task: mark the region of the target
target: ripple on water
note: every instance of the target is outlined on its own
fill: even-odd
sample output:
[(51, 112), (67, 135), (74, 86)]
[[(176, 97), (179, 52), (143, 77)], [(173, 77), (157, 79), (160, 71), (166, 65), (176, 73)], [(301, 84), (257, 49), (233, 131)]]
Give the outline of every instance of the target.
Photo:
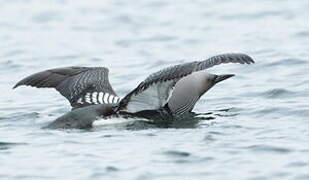
[(114, 166), (106, 166), (104, 169), (100, 168), (95, 168), (95, 172), (93, 174), (92, 172), (91, 179), (103, 179), (101, 178), (108, 175), (108, 174), (120, 171), (120, 169)]
[(275, 67), (277, 68), (281, 66), (285, 66), (289, 67), (292, 66), (296, 66), (308, 64), (308, 61), (306, 60), (295, 58), (288, 58), (284, 59), (281, 59), (274, 62), (264, 64), (265, 67)]
[(288, 172), (275, 172), (277, 173), (273, 173), (272, 176), (280, 178), (286, 177), (292, 175)]
[(24, 113), (20, 112), (15, 112), (17, 113), (13, 113), (9, 116), (11, 117), (7, 117), (8, 120), (12, 120), (19, 121), (19, 120), (24, 121), (24, 119), (36, 119), (40, 117), (40, 114), (37, 112)]
[[(2, 56), (4, 58), (10, 58), (22, 55), (26, 52), (25, 51), (21, 49), (12, 49), (14, 50), (9, 50), (9, 51), (4, 53)], [(12, 63), (12, 61), (8, 61), (8, 62), (3, 62), (8, 64), (5, 65), (10, 65), (7, 63), (9, 62)]]
[(308, 38), (309, 36), (309, 31), (300, 31), (294, 34), (296, 36), (294, 37), (301, 38)]
[(261, 11), (252, 13), (236, 14), (230, 15), (223, 15), (219, 17), (227, 20), (238, 19), (255, 19), (271, 17), (276, 17), (276, 16), (284, 18), (289, 18), (293, 17), (291, 13), (283, 11), (273, 10), (265, 10)]
[(172, 150), (168, 150), (170, 151), (166, 151), (162, 153), (164, 154), (171, 157), (188, 157), (192, 154), (191, 153), (183, 151)]
[(285, 98), (285, 99), (293, 97), (301, 97), (303, 93), (298, 92), (294, 91), (288, 90), (285, 88), (273, 88), (268, 90), (262, 91), (249, 92), (242, 94), (249, 97), (259, 98), (258, 97), (269, 99), (279, 99)]
[(299, 175), (295, 177), (295, 179), (300, 180), (308, 180), (309, 178), (309, 174), (301, 174), (303, 175)]
[(23, 145), (27, 145), (27, 143), (19, 143), (5, 142), (0, 142), (0, 150), (6, 150), (12, 148), (14, 146)]
[(205, 157), (194, 156), (192, 153), (186, 151), (174, 150), (167, 150), (169, 151), (165, 151), (161, 153), (167, 157), (169, 159), (162, 162), (167, 162), (171, 160), (172, 161), (175, 163), (189, 163), (204, 162), (208, 162), (214, 160), (214, 158), (212, 157), (207, 156)]
[(249, 180), (265, 180), (269, 179), (265, 176), (259, 176), (255, 177), (249, 178)]
[(204, 138), (204, 141), (208, 143), (213, 142), (217, 140), (213, 135), (208, 134), (208, 136), (207, 134)]
[(308, 108), (295, 108), (293, 109), (289, 107), (283, 106), (273, 107), (275, 106), (269, 106), (267, 107), (260, 107), (260, 109), (256, 109), (252, 110), (249, 114), (251, 114), (255, 116), (260, 118), (263, 117), (273, 118), (276, 119), (286, 117), (298, 117), (294, 120), (298, 120), (305, 119), (309, 116)]
[(48, 12), (44, 12), (36, 14), (32, 17), (33, 22), (38, 23), (47, 23), (53, 21), (61, 21), (62, 19), (61, 13), (58, 10), (57, 12), (51, 11), (46, 11)]
[(110, 172), (114, 172), (119, 171), (119, 169), (113, 166), (108, 166), (104, 169), (106, 169), (106, 171)]
[(294, 91), (287, 90), (283, 88), (273, 88), (275, 89), (268, 90), (260, 94), (263, 96), (263, 97), (271, 99), (280, 98), (288, 98), (297, 96), (299, 94), (296, 92), (292, 92)]
[(284, 154), (291, 153), (292, 151), (291, 149), (282, 147), (275, 146), (269, 145), (250, 145), (252, 146), (245, 147), (245, 148), (250, 150), (254, 152), (262, 152), (269, 153), (280, 154)]
[(120, 137), (124, 137), (124, 135), (118, 134), (107, 134), (99, 136), (99, 138), (109, 138)]
[(291, 162), (286, 165), (288, 167), (296, 168), (308, 166), (309, 165), (308, 162), (298, 161), (294, 161), (296, 162)]
[(0, 63), (0, 70), (4, 70), (3, 71), (11, 69), (16, 69), (22, 67), (22, 66), (13, 61), (9, 60), (7, 60)]

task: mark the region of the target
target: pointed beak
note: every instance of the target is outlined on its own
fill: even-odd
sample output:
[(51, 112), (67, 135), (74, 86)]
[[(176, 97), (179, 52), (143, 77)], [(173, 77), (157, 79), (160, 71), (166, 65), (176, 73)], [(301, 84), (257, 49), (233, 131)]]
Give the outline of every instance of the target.
[(233, 74), (228, 74), (224, 75), (217, 75), (217, 76), (214, 81), (215, 83), (215, 84), (222, 81), (234, 76), (236, 75)]

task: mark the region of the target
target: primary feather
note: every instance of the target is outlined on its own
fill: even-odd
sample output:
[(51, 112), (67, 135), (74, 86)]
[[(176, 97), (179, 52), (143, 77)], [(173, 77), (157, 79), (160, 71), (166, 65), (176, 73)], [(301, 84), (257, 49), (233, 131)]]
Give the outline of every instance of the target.
[(23, 79), (16, 84), (13, 88), (23, 85), (31, 86), (39, 88), (55, 88), (61, 94), (68, 99), (72, 107), (76, 108), (94, 104), (106, 103), (110, 103), (110, 101), (107, 102), (102, 99), (98, 99), (101, 97), (107, 97), (107, 99), (111, 99), (112, 103), (117, 103), (119, 99), (109, 82), (108, 75), (109, 72), (107, 68), (103, 67), (66, 67), (60, 68), (46, 70), (29, 76)]

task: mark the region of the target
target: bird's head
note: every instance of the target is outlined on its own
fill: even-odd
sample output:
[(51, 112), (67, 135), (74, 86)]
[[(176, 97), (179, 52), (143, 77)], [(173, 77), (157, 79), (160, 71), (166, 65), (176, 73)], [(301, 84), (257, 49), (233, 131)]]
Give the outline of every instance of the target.
[(227, 74), (219, 75), (207, 73), (208, 74), (204, 74), (204, 81), (202, 90), (203, 92), (201, 93), (205, 93), (207, 91), (212, 87), (218, 83), (227, 79), (236, 75), (232, 74)]
[(236, 75), (233, 74), (226, 74), (222, 75), (213, 75), (213, 78), (212, 76), (211, 80), (214, 85), (222, 81), (232, 77)]

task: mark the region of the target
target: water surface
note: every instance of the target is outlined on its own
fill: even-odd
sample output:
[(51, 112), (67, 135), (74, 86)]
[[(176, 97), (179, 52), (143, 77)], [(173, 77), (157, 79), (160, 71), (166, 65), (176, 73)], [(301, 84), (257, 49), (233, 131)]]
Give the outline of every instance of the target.
[[(309, 179), (309, 133), (308, 129), (309, 65), (309, 3), (304, 0), (261, 0), (257, 1), (221, 0), (164, 1), (160, 0), (141, 1), (109, 0), (105, 1), (61, 0), (50, 1), (32, 0), (0, 0), (0, 148), (0, 179), (189, 179)], [(251, 55), (257, 63), (253, 65), (230, 64), (214, 67), (209, 71), (218, 74), (234, 73), (236, 76), (218, 85), (208, 92), (197, 104), (194, 111), (203, 114), (204, 120), (166, 128), (143, 126), (139, 123), (122, 119), (113, 119), (107, 124), (97, 123), (92, 130), (48, 130), (40, 128), (71, 109), (68, 102), (54, 90), (24, 87), (12, 90), (13, 85), (22, 78), (35, 72), (56, 67), (71, 66), (104, 66), (110, 68), (110, 82), (121, 98), (151, 73), (170, 65), (202, 59), (224, 52), (242, 52)]]

